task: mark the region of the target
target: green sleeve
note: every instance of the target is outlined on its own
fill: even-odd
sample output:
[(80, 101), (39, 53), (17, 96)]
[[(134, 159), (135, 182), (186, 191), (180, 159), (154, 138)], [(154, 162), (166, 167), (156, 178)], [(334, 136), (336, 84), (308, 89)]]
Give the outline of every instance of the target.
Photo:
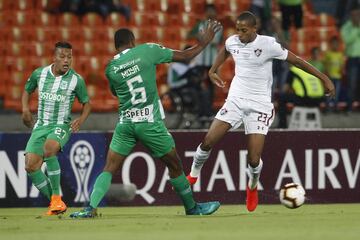
[(78, 98), (79, 102), (84, 104), (85, 103), (89, 102), (89, 98), (88, 95), (87, 90), (84, 79), (82, 77), (78, 76), (78, 80), (77, 85), (75, 89), (76, 97)]
[(32, 73), (28, 79), (25, 85), (25, 91), (29, 92), (27, 93), (32, 93), (38, 86), (38, 81), (40, 77), (41, 71), (41, 69), (39, 68), (32, 72)]
[(116, 96), (117, 96), (116, 91), (112, 83), (110, 76), (110, 65), (108, 64), (105, 69), (105, 75), (109, 83), (110, 90), (113, 95)]
[(353, 28), (351, 23), (349, 22), (347, 22), (341, 29), (341, 35), (343, 39), (346, 44), (350, 44), (357, 40), (359, 33), (359, 28)]
[(147, 44), (146, 45), (146, 50), (147, 54), (146, 54), (152, 61), (155, 64), (167, 63), (172, 61), (173, 53), (172, 49), (166, 48), (158, 44), (153, 43), (149, 43)]

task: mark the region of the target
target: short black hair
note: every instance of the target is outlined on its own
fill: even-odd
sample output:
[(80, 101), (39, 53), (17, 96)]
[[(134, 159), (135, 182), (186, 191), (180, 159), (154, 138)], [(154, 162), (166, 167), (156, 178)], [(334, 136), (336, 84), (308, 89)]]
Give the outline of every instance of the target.
[(249, 11), (245, 11), (243, 12), (238, 16), (237, 20), (240, 21), (247, 21), (251, 26), (255, 26), (256, 24), (256, 16), (252, 13)]
[(56, 43), (55, 44), (55, 51), (57, 48), (61, 48), (72, 49), (72, 45), (69, 43), (64, 41), (60, 41)]
[(115, 32), (114, 37), (115, 49), (119, 49), (121, 47), (130, 43), (135, 40), (135, 37), (132, 31), (126, 28), (123, 28), (119, 29)]

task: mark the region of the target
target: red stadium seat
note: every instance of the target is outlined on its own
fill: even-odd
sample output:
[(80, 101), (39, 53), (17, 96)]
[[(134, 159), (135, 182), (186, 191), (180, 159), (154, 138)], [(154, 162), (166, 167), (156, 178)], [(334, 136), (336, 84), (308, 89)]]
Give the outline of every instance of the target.
[(181, 12), (181, 24), (183, 27), (187, 27), (191, 28), (195, 26), (196, 23), (202, 19), (201, 16), (193, 13), (187, 13), (183, 12), (182, 14)]
[(0, 71), (1, 71), (0, 78), (1, 83), (2, 81), (2, 86), (0, 88), (0, 98), (4, 98), (8, 90), (7, 88), (12, 84), (9, 84), (10, 79), (10, 75), (6, 70), (5, 72), (5, 68), (1, 68)]
[(317, 21), (318, 21), (320, 26), (327, 27), (336, 27), (336, 21), (334, 17), (325, 13), (320, 13), (317, 17)]
[(147, 13), (158, 11), (167, 11), (167, 2), (163, 0), (136, 0), (137, 4), (138, 10), (142, 12), (149, 12)]
[(104, 25), (104, 21), (100, 15), (96, 13), (88, 13), (83, 16), (81, 21), (84, 26), (93, 27), (97, 27), (102, 26)]
[(34, 18), (34, 22), (35, 26), (42, 27), (53, 27), (57, 25), (56, 16), (53, 14), (52, 14), (45, 12), (40, 12), (38, 16)]
[(40, 14), (39, 12), (31, 11), (16, 11), (15, 14), (12, 15), (14, 19), (13, 26), (34, 26), (35, 24), (35, 20), (39, 15)]
[(79, 27), (62, 27), (59, 29), (60, 35), (60, 37), (62, 41), (67, 41), (72, 42), (79, 41), (83, 41), (83, 35), (80, 30), (79, 32)]
[(34, 32), (35, 36), (35, 37), (34, 41), (46, 43), (46, 42), (50, 42), (53, 43), (61, 40), (62, 39), (60, 29), (55, 27), (36, 27), (38, 28), (33, 28), (32, 31)]
[(115, 47), (113, 42), (109, 41), (103, 44), (103, 55), (104, 57), (108, 57), (109, 59), (113, 57), (113, 56), (117, 54), (116, 53)]
[(133, 26), (141, 27), (145, 25), (150, 26), (159, 26), (160, 24), (158, 16), (158, 14), (152, 13), (135, 12), (132, 16), (130, 20), (130, 24)]
[(21, 0), (1, 0), (0, 3), (0, 10), (14, 10), (18, 11), (19, 10), (23, 11), (32, 10), (35, 8), (35, 1)]
[(144, 42), (152, 42), (156, 41), (157, 36), (156, 33), (156, 29), (152, 28), (139, 28), (135, 27), (132, 29), (135, 36), (135, 37), (139, 43)]
[(53, 57), (52, 55), (48, 55), (48, 56), (35, 57), (35, 56), (27, 58), (27, 64), (29, 67), (28, 77), (29, 75), (30, 77), (31, 72), (37, 68), (50, 65), (53, 61)]
[(186, 38), (181, 38), (183, 37), (181, 33), (181, 28), (179, 27), (175, 28), (167, 27), (168, 28), (164, 28), (164, 40), (167, 41), (180, 41)]
[(160, 26), (164, 26), (173, 27), (180, 26), (181, 24), (181, 19), (178, 14), (175, 14), (167, 13), (160, 12), (157, 14), (158, 18), (158, 22)]
[(168, 3), (168, 8), (167, 13), (172, 14), (177, 14), (181, 13), (185, 11), (185, 8), (184, 1), (174, 0), (169, 0), (167, 1)]
[(81, 34), (83, 35), (83, 39), (86, 41), (94, 41), (96, 42), (103, 41), (107, 38), (106, 33), (104, 30), (104, 27), (91, 27), (85, 26), (81, 28)]
[(205, 10), (206, 0), (184, 0), (184, 7), (185, 12), (190, 12), (198, 14), (204, 14)]
[(126, 25), (127, 23), (125, 18), (124, 15), (121, 14), (117, 12), (112, 12), (112, 13), (108, 15), (105, 22), (107, 26), (112, 27), (118, 28)]
[(214, 4), (216, 8), (217, 12), (217, 14), (221, 16), (222, 15), (226, 12), (231, 12), (230, 5), (230, 1), (216, 0), (215, 0)]
[(21, 99), (23, 86), (17, 85), (13, 85), (7, 88), (7, 90), (8, 90), (5, 95), (4, 104), (4, 108), (16, 110), (16, 111), (20, 112), (22, 107), (21, 104)]
[(74, 14), (66, 12), (67, 13), (60, 14), (58, 17), (58, 23), (60, 27), (78, 27), (80, 25), (80, 21), (78, 16)]

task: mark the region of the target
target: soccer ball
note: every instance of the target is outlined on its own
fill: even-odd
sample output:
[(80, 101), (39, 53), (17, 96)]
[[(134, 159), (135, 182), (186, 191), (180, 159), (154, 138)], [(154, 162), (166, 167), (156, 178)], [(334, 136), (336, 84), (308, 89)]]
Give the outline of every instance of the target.
[(292, 209), (300, 207), (305, 201), (305, 191), (303, 187), (299, 184), (295, 183), (289, 183), (284, 185), (281, 189), (279, 194), (280, 202), (286, 207)]

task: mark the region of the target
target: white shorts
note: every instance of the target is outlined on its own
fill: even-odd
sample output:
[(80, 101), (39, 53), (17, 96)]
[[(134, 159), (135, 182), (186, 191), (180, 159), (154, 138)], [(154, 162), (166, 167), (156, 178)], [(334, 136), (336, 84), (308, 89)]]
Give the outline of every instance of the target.
[(229, 123), (232, 127), (232, 129), (236, 129), (240, 127), (244, 122), (245, 134), (261, 134), (266, 135), (270, 126), (274, 120), (275, 114), (274, 108), (272, 103), (263, 103), (247, 99), (237, 98), (230, 98), (232, 99), (227, 99), (222, 108), (220, 109), (215, 117), (217, 119)]

